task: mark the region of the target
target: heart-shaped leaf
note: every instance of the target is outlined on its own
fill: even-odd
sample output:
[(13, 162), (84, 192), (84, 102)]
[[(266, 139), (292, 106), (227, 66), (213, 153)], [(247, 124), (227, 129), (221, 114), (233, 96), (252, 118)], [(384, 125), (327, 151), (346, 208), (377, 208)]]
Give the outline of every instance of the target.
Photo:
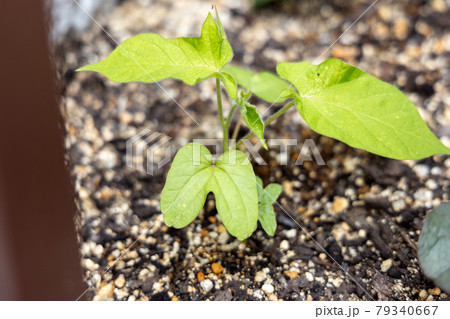
[(319, 65), (313, 65), (307, 62), (295, 63), (278, 63), (277, 70), (279, 75), (293, 83), (298, 92), (292, 92), (299, 112), (312, 129), (324, 135), (338, 139), (353, 147), (360, 148), (382, 156), (398, 159), (419, 159), (440, 153), (445, 154), (450, 154), (450, 150), (441, 143), (430, 130), (422, 119), (413, 103), (397, 88), (337, 59), (329, 59)]
[(164, 215), (164, 220), (167, 225), (177, 228), (184, 227), (194, 220), (204, 205), (208, 193), (213, 192), (216, 199), (217, 211), (229, 233), (241, 240), (250, 236), (254, 230), (258, 219), (258, 200), (253, 169), (248, 159), (244, 153), (233, 150), (224, 153), (214, 162), (208, 149), (201, 144), (191, 143), (180, 149), (175, 157), (167, 177), (166, 183), (161, 195), (161, 209)]

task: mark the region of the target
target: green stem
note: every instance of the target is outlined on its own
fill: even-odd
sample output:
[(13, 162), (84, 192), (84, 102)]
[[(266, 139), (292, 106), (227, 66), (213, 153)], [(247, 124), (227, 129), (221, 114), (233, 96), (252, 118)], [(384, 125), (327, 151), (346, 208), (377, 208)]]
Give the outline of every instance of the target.
[(224, 118), (222, 104), (221, 91), (220, 84), (220, 80), (216, 78), (216, 83), (217, 99), (219, 115), (223, 131), (223, 148), (224, 152), (228, 150), (229, 146), (228, 145), (228, 127), (226, 123)]
[(228, 115), (226, 122), (227, 129), (228, 128), (229, 128), (232, 117), (234, 112), (237, 107), (237, 104), (232, 103), (234, 104), (231, 108)]
[[(271, 116), (264, 122), (264, 126), (266, 127), (267, 126), (274, 121), (283, 114), (287, 111), (294, 105), (295, 105), (295, 101), (291, 101)], [(255, 135), (253, 132), (250, 132), (244, 136), (235, 146), (236, 150), (237, 149), (242, 145), (244, 141), (250, 139)]]

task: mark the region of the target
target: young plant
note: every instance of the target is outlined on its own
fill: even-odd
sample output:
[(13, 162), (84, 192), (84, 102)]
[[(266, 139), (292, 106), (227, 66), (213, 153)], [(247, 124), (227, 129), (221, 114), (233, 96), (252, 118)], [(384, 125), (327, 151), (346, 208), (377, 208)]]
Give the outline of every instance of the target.
[[(324, 135), (337, 139), (353, 147), (360, 148), (381, 156), (397, 159), (418, 159), (441, 153), (450, 155), (450, 150), (437, 139), (422, 119), (413, 103), (395, 87), (337, 59), (329, 59), (317, 66), (306, 62), (277, 64), (277, 75), (266, 71), (257, 73), (235, 66), (228, 65), (234, 55), (216, 10), (216, 22), (209, 13), (203, 24), (200, 37), (167, 39), (155, 34), (143, 34), (132, 37), (121, 44), (104, 60), (78, 69), (78, 71), (97, 71), (116, 82), (145, 82), (150, 83), (169, 78), (178, 79), (190, 85), (215, 77), (219, 119), (222, 127), (224, 153), (215, 160), (205, 146), (194, 143), (187, 144), (178, 151), (171, 166), (161, 197), (161, 208), (166, 225), (181, 228), (192, 222), (201, 210), (209, 192), (214, 193), (218, 212), (229, 233), (243, 241), (253, 233), (259, 220), (266, 232), (272, 236), (276, 228), (276, 221), (272, 206), (281, 192), (281, 186), (273, 183), (263, 189), (262, 181), (256, 177), (247, 156), (238, 149), (246, 139), (256, 136), (265, 148), (264, 128), (295, 105), (300, 114), (313, 130)], [(234, 145), (230, 146), (228, 134), (233, 114), (237, 108), (251, 132)], [(252, 94), (272, 104), (287, 102), (264, 122), (256, 108), (247, 101)], [(222, 108), (221, 83), (231, 101), (231, 109), (226, 118)], [(237, 84), (242, 88), (239, 95)]]

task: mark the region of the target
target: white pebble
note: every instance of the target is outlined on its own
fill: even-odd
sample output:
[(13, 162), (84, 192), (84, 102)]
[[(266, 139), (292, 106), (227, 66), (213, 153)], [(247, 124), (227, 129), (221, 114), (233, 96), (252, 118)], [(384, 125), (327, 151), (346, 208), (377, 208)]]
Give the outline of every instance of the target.
[(273, 285), (269, 284), (265, 284), (262, 286), (262, 290), (267, 294), (272, 294), (274, 291), (274, 289)]
[(428, 166), (421, 164), (414, 166), (413, 169), (413, 170), (419, 178), (424, 178), (428, 176), (430, 172), (430, 168)]
[(213, 288), (213, 284), (211, 280), (209, 279), (205, 279), (207, 280), (202, 281), (200, 284), (203, 290), (206, 290), (204, 291), (208, 292)]
[(314, 281), (314, 277), (310, 272), (306, 272), (305, 275), (306, 279), (310, 282)]
[(287, 240), (283, 240), (280, 244), (280, 249), (283, 250), (288, 250), (289, 248), (289, 242)]
[(261, 282), (265, 280), (266, 278), (267, 277), (265, 272), (263, 271), (258, 271), (255, 275), (255, 281), (257, 282)]

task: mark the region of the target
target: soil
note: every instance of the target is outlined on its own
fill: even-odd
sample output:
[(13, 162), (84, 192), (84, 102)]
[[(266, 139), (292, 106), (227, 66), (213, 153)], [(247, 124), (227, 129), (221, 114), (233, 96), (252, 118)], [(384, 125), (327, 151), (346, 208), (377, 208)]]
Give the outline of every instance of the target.
[[(127, 166), (126, 141), (144, 128), (163, 133), (171, 138), (171, 145), (176, 149), (195, 138), (216, 138), (219, 130), (213, 80), (204, 81), (194, 88), (170, 79), (156, 84), (116, 84), (97, 74), (88, 72), (74, 73), (77, 67), (105, 58), (115, 47), (114, 41), (95, 24), (88, 31), (71, 33), (55, 46), (63, 96), (61, 108), (66, 124), (67, 136), (66, 143), (76, 195), (82, 262), (86, 280), (91, 287), (85, 295), (95, 300), (450, 300), (448, 296), (423, 275), (417, 259), (417, 243), (426, 213), (441, 203), (449, 200), (450, 157), (438, 155), (418, 161), (397, 161), (373, 155), (312, 132), (294, 109), (267, 128), (266, 137), (299, 139), (300, 145), (288, 147), (288, 165), (279, 165), (283, 158), (276, 147), (259, 153), (269, 165), (259, 165), (254, 161), (255, 172), (267, 183), (277, 182), (283, 185), (283, 192), (275, 208), (278, 225), (274, 238), (267, 236), (260, 227), (243, 243), (229, 235), (219, 219), (212, 194), (196, 220), (182, 230), (164, 226), (159, 205), (159, 197), (169, 165), (157, 170), (152, 177)], [(218, 1), (218, 8), (234, 52), (234, 62), (258, 70), (274, 70), (278, 61), (308, 61), (318, 63), (329, 57), (338, 57), (400, 88), (417, 106), (423, 118), (443, 143), (450, 147), (450, 4), (442, 0), (426, 1), (379, 1), (329, 50), (325, 51), (372, 2), (339, 0), (330, 4), (326, 1), (305, 2), (283, 1), (256, 10), (246, 1)], [(200, 1), (122, 1), (110, 12), (96, 16), (101, 26), (119, 42), (135, 34), (146, 32), (159, 33), (166, 37), (197, 36), (210, 5)], [(326, 163), (322, 166), (313, 160), (295, 166), (304, 139), (313, 139)], [(261, 113), (268, 109), (268, 104), (253, 98)], [(201, 125), (197, 126), (185, 112), (192, 115)], [(272, 106), (266, 115), (274, 112), (281, 106)], [(168, 94), (178, 101), (184, 110), (176, 105)], [(238, 135), (243, 136), (247, 131), (243, 127)]]

